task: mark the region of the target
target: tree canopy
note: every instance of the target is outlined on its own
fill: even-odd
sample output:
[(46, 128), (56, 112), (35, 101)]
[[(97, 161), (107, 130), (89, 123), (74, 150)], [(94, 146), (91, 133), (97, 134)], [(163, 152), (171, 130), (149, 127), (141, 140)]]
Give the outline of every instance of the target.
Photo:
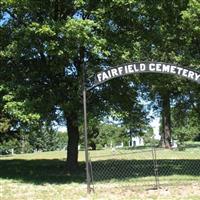
[[(83, 66), (87, 67), (87, 79), (100, 70), (126, 62), (144, 60), (165, 61), (189, 66), (193, 69), (199, 70), (200, 53), (199, 46), (200, 27), (199, 23), (200, 5), (198, 0), (160, 1), (148, 0), (113, 0), (109, 1), (105, 0), (100, 1), (92, 0), (74, 0), (70, 1), (52, 0), (37, 1), (25, 0), (0, 0), (0, 93), (1, 97), (0, 106), (0, 132), (11, 132), (14, 127), (28, 129), (35, 120), (40, 124), (54, 122), (61, 123), (66, 122), (68, 131), (67, 160), (69, 169), (77, 168), (79, 133), (79, 127), (82, 122), (82, 90)], [(91, 118), (96, 116), (99, 120), (113, 112), (117, 113), (124, 122), (136, 126), (147, 121), (147, 114), (140, 103), (140, 96), (145, 96), (149, 99), (161, 101), (158, 105), (163, 114), (163, 130), (165, 138), (164, 144), (169, 146), (171, 137), (170, 108), (172, 101), (179, 102), (179, 97), (184, 90), (190, 92), (190, 103), (196, 107), (199, 103), (199, 86), (191, 83), (189, 88), (187, 82), (177, 77), (150, 75), (138, 75), (115, 79), (88, 92), (88, 108)]]

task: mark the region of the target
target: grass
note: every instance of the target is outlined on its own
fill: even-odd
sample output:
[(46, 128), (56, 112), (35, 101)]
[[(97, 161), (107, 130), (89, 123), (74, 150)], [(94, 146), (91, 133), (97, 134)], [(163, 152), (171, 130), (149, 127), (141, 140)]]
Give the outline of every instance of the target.
[(154, 173), (151, 153), (150, 149), (128, 150), (118, 150), (115, 152), (108, 150), (89, 151), (92, 159), (94, 173), (95, 187), (95, 192), (88, 196), (86, 194), (84, 155), (83, 151), (79, 152), (80, 171), (73, 175), (69, 174), (65, 169), (66, 159), (66, 152), (63, 151), (16, 155), (8, 157), (0, 157), (0, 200), (7, 200), (15, 199), (26, 200), (45, 200), (54, 199), (58, 200), (69, 199), (78, 199), (82, 200), (91, 199), (123, 199), (183, 199), (191, 199), (195, 200), (200, 199), (200, 152), (199, 143), (193, 143), (188, 145), (187, 151), (165, 150), (157, 150), (157, 154), (159, 169), (161, 188), (155, 191), (152, 187), (154, 183)]

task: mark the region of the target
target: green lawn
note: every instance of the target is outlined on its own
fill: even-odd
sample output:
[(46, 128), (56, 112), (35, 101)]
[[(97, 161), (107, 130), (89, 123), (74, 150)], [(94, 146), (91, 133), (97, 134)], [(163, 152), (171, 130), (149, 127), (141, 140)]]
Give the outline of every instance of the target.
[(109, 149), (107, 150), (90, 151), (90, 155), (93, 164), (95, 193), (88, 196), (86, 194), (84, 155), (83, 151), (79, 151), (80, 171), (73, 175), (69, 174), (65, 169), (66, 159), (66, 152), (62, 151), (56, 152), (49, 152), (29, 154), (24, 154), (5, 157), (0, 157), (0, 199), (5, 200), (18, 199), (23, 200), (72, 199), (106, 199), (163, 199), (191, 199), (195, 200), (200, 199), (200, 151), (199, 144), (191, 143), (185, 151), (169, 150), (157, 150), (157, 154), (161, 187), (157, 190), (152, 189), (154, 182), (154, 175), (151, 150), (147, 149), (117, 150), (114, 152)]

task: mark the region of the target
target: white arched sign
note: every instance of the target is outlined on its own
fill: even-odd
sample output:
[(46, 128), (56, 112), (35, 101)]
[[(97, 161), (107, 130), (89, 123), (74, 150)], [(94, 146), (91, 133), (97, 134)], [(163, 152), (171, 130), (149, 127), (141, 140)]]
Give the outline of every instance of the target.
[(177, 75), (191, 80), (196, 82), (200, 84), (200, 73), (191, 69), (190, 69), (173, 64), (158, 62), (143, 62), (139, 63), (132, 63), (128, 64), (120, 65), (116, 67), (105, 70), (100, 72), (95, 75), (95, 79), (94, 84), (95, 86), (112, 79), (118, 77), (130, 74), (145, 73), (155, 73), (168, 74)]

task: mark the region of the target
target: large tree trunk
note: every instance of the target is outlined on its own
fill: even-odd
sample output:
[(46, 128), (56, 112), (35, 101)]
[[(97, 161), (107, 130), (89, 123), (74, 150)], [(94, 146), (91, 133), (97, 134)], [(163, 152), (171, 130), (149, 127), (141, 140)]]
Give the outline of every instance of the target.
[(162, 130), (161, 143), (162, 147), (169, 148), (171, 148), (171, 123), (170, 106), (170, 93), (166, 92), (166, 93), (161, 94), (162, 102)]
[(93, 149), (91, 150), (96, 150), (96, 146), (95, 142), (91, 141), (89, 146)]
[(67, 154), (67, 164), (68, 170), (72, 172), (77, 170), (78, 164), (78, 150), (79, 136), (78, 121), (77, 117), (78, 118), (76, 113), (71, 113), (71, 114), (67, 116), (67, 123), (68, 137)]

